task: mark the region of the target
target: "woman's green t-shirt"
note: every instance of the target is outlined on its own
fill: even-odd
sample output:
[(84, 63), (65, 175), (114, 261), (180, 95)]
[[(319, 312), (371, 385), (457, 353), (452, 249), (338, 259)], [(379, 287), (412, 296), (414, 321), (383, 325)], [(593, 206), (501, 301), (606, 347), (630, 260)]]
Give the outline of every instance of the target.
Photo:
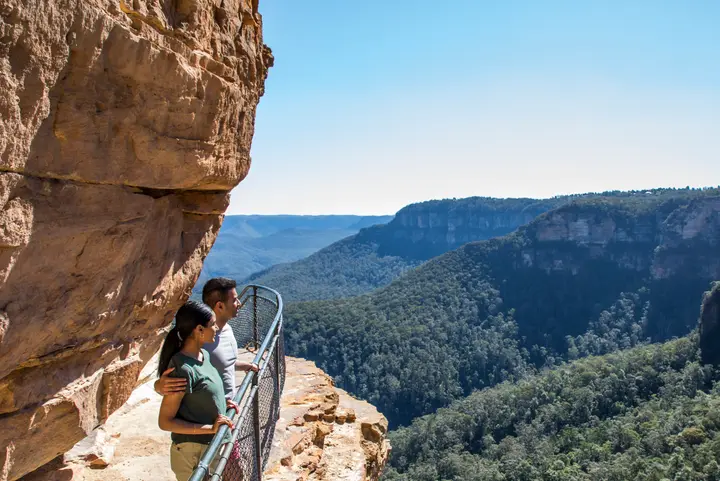
[[(227, 415), (226, 400), (221, 376), (210, 361), (210, 357), (207, 351), (202, 349), (202, 362), (181, 353), (175, 354), (168, 365), (175, 368), (169, 376), (185, 378), (187, 382), (186, 390), (177, 413), (176, 417), (186, 421), (199, 424), (210, 425), (214, 424), (218, 414)], [(210, 434), (204, 435), (194, 435), (171, 433), (171, 438), (174, 443), (192, 442), (204, 444), (209, 444), (214, 435)]]

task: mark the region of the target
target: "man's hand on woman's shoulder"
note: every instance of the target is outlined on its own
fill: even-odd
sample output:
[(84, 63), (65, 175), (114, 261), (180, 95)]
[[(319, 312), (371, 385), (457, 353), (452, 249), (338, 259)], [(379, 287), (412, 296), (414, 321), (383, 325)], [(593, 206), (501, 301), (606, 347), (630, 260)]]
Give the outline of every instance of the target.
[(154, 390), (163, 396), (175, 393), (180, 393), (185, 392), (187, 383), (186, 378), (174, 377), (170, 377), (169, 374), (176, 368), (172, 367), (164, 371), (162, 375), (154, 384)]

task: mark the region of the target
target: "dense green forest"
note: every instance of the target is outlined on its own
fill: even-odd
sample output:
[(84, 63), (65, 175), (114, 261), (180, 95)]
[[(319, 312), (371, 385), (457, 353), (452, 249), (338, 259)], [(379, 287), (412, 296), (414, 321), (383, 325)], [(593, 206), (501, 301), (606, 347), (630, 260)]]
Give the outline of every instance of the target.
[[(478, 389), (524, 378), (543, 368), (586, 355), (597, 355), (686, 334), (695, 326), (701, 295), (720, 274), (720, 220), (715, 210), (705, 208), (719, 199), (717, 190), (709, 191), (665, 191), (656, 195), (595, 197), (582, 199), (548, 213), (508, 236), (469, 244), (438, 257), (372, 293), (348, 299), (294, 303), (286, 308), (286, 332), (289, 354), (315, 360), (342, 387), (374, 404), (387, 416), (393, 426), (404, 425)], [(587, 227), (590, 237), (572, 241), (549, 237), (563, 221)], [(704, 230), (691, 238), (675, 241), (677, 230), (706, 210), (708, 215)], [(610, 238), (593, 240), (592, 232), (606, 232), (606, 225), (614, 225)]]
[(339, 241), (304, 259), (291, 263), (278, 265), (252, 275), (245, 282), (272, 286), (282, 292), (286, 301), (295, 301), (339, 298), (362, 294), (386, 285), (423, 262), (469, 242), (508, 234), (544, 212), (569, 202), (575, 197), (559, 197), (545, 200), (527, 199), (501, 199), (473, 197), (464, 199), (449, 199), (429, 201), (407, 206), (398, 212), (392, 222), (363, 229), (355, 235)]
[(690, 336), (666, 343), (643, 346), (602, 357), (587, 358), (530, 377), (514, 384), (506, 383), (478, 392), (435, 413), (415, 420), (411, 426), (390, 433), (393, 455), (383, 479), (387, 481), (617, 481), (640, 480), (714, 481), (720, 478), (720, 370), (699, 363), (697, 333)]

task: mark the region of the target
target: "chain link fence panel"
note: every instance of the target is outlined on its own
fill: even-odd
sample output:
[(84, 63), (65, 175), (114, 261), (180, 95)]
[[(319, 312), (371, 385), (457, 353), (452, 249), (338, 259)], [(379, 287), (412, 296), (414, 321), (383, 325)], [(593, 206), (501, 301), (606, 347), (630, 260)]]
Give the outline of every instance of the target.
[[(259, 286), (248, 286), (241, 296), (241, 307), (236, 317), (230, 321), (239, 349), (253, 352), (261, 368), (250, 385), (243, 383), (246, 392), (238, 392), (235, 399), (240, 401), (240, 415), (232, 432), (234, 443), (221, 446), (208, 464), (212, 466), (219, 459), (217, 471), (203, 476), (197, 469), (191, 480), (236, 481), (260, 481), (271, 450), (275, 428), (280, 412), (280, 399), (285, 380), (285, 356), (282, 323), (282, 300), (278, 293), (270, 289)], [(262, 346), (266, 346), (262, 353), (257, 352)], [(256, 418), (259, 422), (256, 429)]]

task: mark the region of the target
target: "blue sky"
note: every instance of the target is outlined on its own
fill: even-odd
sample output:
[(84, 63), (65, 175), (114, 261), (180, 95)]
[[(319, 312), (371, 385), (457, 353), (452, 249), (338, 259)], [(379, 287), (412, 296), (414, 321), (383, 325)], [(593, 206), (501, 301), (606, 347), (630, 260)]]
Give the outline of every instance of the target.
[(652, 1), (455, 0), (448, 2), (421, 0), (317, 0), (309, 3), (296, 0), (260, 0), (265, 40), (276, 56), (258, 109), (250, 175), (232, 192), (229, 214), (392, 214), (406, 204), (429, 199), (478, 195), (502, 197), (540, 197), (579, 192), (657, 187), (720, 185), (720, 0)]

